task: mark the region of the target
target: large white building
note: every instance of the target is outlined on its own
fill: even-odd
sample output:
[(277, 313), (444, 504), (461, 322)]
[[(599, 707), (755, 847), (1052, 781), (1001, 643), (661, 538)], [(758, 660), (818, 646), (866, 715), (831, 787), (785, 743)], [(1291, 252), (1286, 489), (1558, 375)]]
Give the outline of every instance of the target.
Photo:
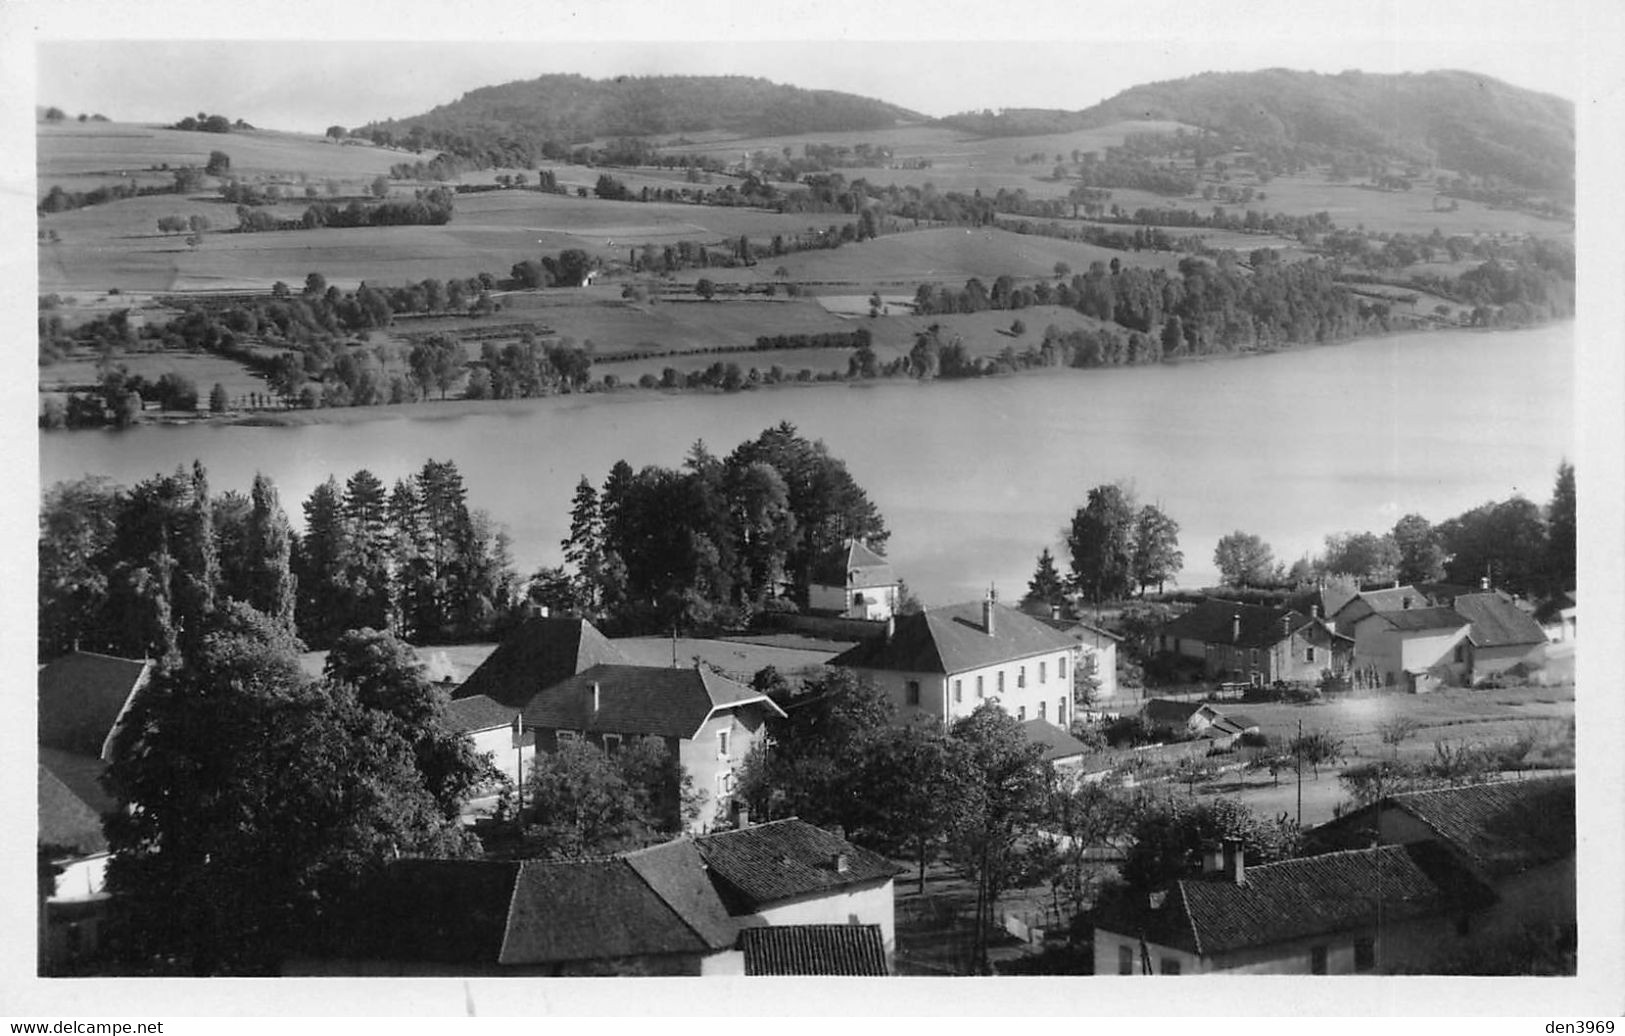
[(947, 726), (992, 699), (1018, 720), (1042, 719), (1065, 729), (1073, 717), (1073, 680), (1081, 646), (1076, 639), (1038, 619), (989, 600), (948, 606), (896, 618), (888, 625), (886, 635), (862, 642), (830, 661), (867, 676), (895, 703), (898, 723), (929, 715)]

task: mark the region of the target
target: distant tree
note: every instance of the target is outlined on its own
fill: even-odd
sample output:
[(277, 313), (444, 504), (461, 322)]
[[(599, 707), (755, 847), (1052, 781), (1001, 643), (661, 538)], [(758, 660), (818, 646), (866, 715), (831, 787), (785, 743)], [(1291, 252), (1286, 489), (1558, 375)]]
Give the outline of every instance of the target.
[(211, 222), (207, 217), (199, 214), (193, 214), (187, 218), (187, 228), (195, 235), (200, 235), (211, 229)]
[(1492, 586), (1514, 593), (1539, 591), (1543, 583), (1543, 571), (1547, 561), (1547, 531), (1540, 507), (1522, 496), (1515, 496), (1499, 503), (1487, 503), (1439, 524), (1436, 533), (1448, 559), (1445, 566), (1447, 580), (1454, 583), (1476, 586), (1481, 579), (1489, 579)]
[(1274, 568), (1273, 554), (1268, 545), (1258, 536), (1237, 530), (1218, 540), (1214, 555), (1214, 563), (1226, 585), (1239, 588), (1266, 582), (1271, 578)]
[(1057, 261), (1054, 265), (1053, 271), (1056, 281), (1064, 281), (1071, 275), (1071, 267), (1065, 261)]
[(1323, 569), (1329, 573), (1344, 573), (1354, 578), (1357, 583), (1390, 582), (1395, 576), (1402, 558), (1397, 542), (1393, 538), (1368, 532), (1351, 532), (1326, 536)]
[(1162, 591), (1165, 583), (1176, 576), (1183, 566), (1183, 554), (1178, 548), (1179, 525), (1159, 508), (1148, 504), (1141, 508), (1136, 517), (1132, 568), (1134, 580), (1143, 596), (1147, 587), (1154, 584)]
[(1226, 838), (1239, 838), (1248, 864), (1268, 863), (1290, 858), (1301, 850), (1301, 835), (1296, 825), (1288, 821), (1263, 819), (1238, 800), (1223, 798), (1195, 801), (1179, 798), (1149, 800), (1132, 824), (1131, 845), (1120, 871), (1124, 888), (1142, 901), (1147, 893), (1167, 890), (1175, 880), (1193, 875), (1203, 849)]
[(432, 386), (440, 390), (440, 398), (444, 400), (451, 385), (456, 382), (466, 364), (466, 355), (462, 346), (458, 341), (445, 334), (434, 334), (414, 345), (408, 355), (409, 368), (413, 379), (425, 394)]
[(381, 199), (387, 197), (389, 190), (389, 179), (387, 176), (380, 174), (370, 183), (370, 193), (376, 198)]
[(1345, 753), (1345, 744), (1343, 740), (1323, 730), (1315, 730), (1296, 736), (1289, 742), (1288, 749), (1300, 767), (1304, 764), (1310, 765), (1317, 780), (1319, 765), (1332, 763), (1343, 758)]
[(347, 130), (342, 125), (332, 125), (326, 128), (325, 135), (326, 137), (335, 141), (343, 139), (347, 134)]
[(1066, 600), (1065, 583), (1055, 565), (1055, 561), (1050, 549), (1046, 547), (1041, 550), (1034, 573), (1029, 583), (1025, 600), (1047, 606), (1054, 606), (1064, 604)]
[(1122, 484), (1103, 484), (1089, 490), (1087, 503), (1074, 513), (1067, 541), (1071, 557), (1072, 579), (1075, 586), (1096, 603), (1125, 596), (1132, 585), (1136, 507), (1132, 491)]
[(1547, 511), (1547, 529), (1548, 535), (1544, 576), (1544, 589), (1550, 594), (1575, 588), (1577, 575), (1577, 503), (1574, 467), (1565, 460), (1560, 464), (1551, 502)]
[(696, 281), (695, 288), (696, 293), (704, 300), (709, 301), (714, 298), (716, 291), (716, 285), (708, 278), (701, 278)]
[(1400, 744), (1409, 739), (1420, 727), (1420, 722), (1409, 716), (1399, 715), (1378, 724), (1379, 737), (1383, 744), (1393, 747), (1396, 755)]
[(66, 113), (58, 107), (53, 106), (47, 108), (44, 114), (46, 121), (53, 123), (60, 123), (66, 119)]
[(1434, 582), (1444, 578), (1444, 554), (1432, 525), (1422, 515), (1411, 513), (1398, 520), (1390, 534), (1398, 553), (1398, 561), (1395, 577), (1403, 584)]
[(303, 294), (308, 297), (317, 297), (325, 295), (328, 285), (325, 276), (318, 272), (310, 272), (306, 278)]
[(228, 174), (231, 168), (231, 157), (222, 150), (211, 150), (207, 164), (203, 167), (206, 174), (214, 176), (222, 176)]

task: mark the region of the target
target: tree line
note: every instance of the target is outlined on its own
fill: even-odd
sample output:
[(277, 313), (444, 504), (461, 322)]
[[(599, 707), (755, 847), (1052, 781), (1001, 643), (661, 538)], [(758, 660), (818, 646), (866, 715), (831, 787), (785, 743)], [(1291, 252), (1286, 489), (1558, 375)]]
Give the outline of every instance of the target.
[(559, 610), (601, 619), (617, 629), (642, 630), (747, 625), (751, 615), (763, 609), (805, 606), (813, 563), (849, 538), (859, 538), (881, 551), (888, 535), (882, 516), (844, 466), (821, 441), (809, 441), (786, 422), (769, 429), (720, 460), (701, 442), (695, 443), (679, 471), (652, 465), (635, 472), (624, 460), (614, 465), (600, 488), (583, 478), (575, 490), (562, 568), (543, 568), (532, 581), (531, 598)]

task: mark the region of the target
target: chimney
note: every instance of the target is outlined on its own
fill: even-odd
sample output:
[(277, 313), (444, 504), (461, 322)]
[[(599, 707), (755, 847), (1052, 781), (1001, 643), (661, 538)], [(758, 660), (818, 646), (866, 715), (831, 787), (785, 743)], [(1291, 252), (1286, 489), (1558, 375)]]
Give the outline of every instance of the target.
[(1224, 866), (1222, 846), (1220, 842), (1208, 842), (1202, 846), (1202, 874), (1211, 875), (1220, 873)]
[(982, 602), (982, 612), (984, 632), (991, 637), (995, 634), (994, 603), (991, 589)]
[(601, 693), (599, 681), (594, 680), (591, 685), (592, 705), (592, 712), (595, 717), (600, 708), (601, 700)]
[(744, 829), (750, 827), (750, 810), (748, 805), (738, 804), (736, 810), (736, 829)]
[(1409, 594), (1402, 597), (1402, 610), (1408, 610), (1411, 608), (1412, 600)]
[(1238, 886), (1246, 886), (1246, 875), (1244, 851), (1241, 840), (1236, 838), (1226, 838), (1223, 843), (1223, 872), (1225, 879)]
[(1311, 605), (1311, 617), (1318, 621), (1321, 617), (1321, 606), (1317, 603)]
[(1483, 591), (1487, 591), (1491, 589), (1491, 581), (1489, 576), (1486, 575), (1480, 578), (1480, 589)]
[(1057, 621), (1061, 620), (1061, 606), (1058, 604), (1051, 604), (1051, 619)]
[(538, 607), (537, 614), (542, 618), (549, 618), (550, 609), (548, 605), (543, 604)]
[(1282, 626), (1282, 637), (1289, 637), (1291, 634), (1291, 620), (1290, 613), (1282, 616), (1281, 622)]
[(886, 620), (884, 636), (886, 643), (890, 643), (894, 638), (896, 626), (896, 619), (894, 615), (888, 615)]
[(1232, 642), (1239, 642), (1241, 627), (1241, 616), (1239, 612), (1232, 615)]
[(849, 858), (847, 852), (838, 852), (832, 855), (831, 864), (832, 869), (838, 874), (845, 874), (849, 872)]

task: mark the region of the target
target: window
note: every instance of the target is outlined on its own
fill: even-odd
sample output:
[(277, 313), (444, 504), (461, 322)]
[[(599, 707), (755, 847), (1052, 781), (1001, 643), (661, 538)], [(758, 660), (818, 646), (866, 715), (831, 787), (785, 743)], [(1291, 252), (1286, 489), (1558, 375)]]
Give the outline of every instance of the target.
[(1161, 973), (1165, 975), (1181, 975), (1181, 965), (1180, 961), (1174, 958), (1163, 957), (1161, 965)]
[(1315, 660), (1315, 648), (1312, 646), (1307, 646), (1305, 650), (1305, 661), (1312, 664)]
[(1064, 681), (1067, 677), (1067, 660), (1065, 656), (1058, 659), (1058, 678)]
[(1066, 715), (1067, 700), (1064, 696), (1057, 700), (1057, 711), (1056, 718), (1059, 725), (1065, 727), (1067, 722)]
[(1118, 975), (1132, 975), (1134, 971), (1134, 951), (1129, 945), (1118, 945)]
[(574, 742), (580, 739), (577, 731), (560, 729), (555, 732), (555, 739), (557, 743), (561, 744)]
[(998, 694), (1002, 695), (1005, 690), (1005, 673), (1001, 670), (996, 675), (996, 689)]
[(918, 706), (921, 700), (920, 685), (918, 681), (912, 680), (906, 681), (906, 704), (913, 706)]
[(962, 679), (955, 679), (953, 686), (953, 699), (957, 703), (962, 701)]
[(729, 757), (729, 737), (730, 731), (726, 730), (717, 731), (718, 753), (718, 759), (725, 759)]
[(1454, 649), (1454, 661), (1461, 664), (1464, 660), (1465, 650), (1463, 644), (1458, 643)]
[(1318, 975), (1327, 974), (1327, 965), (1328, 953), (1326, 945), (1318, 945), (1311, 948), (1311, 973)]
[(1047, 719), (1047, 702), (1041, 700), (1038, 704), (1038, 717), (1041, 719)]
[(1047, 662), (1041, 661), (1039, 664), (1039, 683), (1042, 684), (1047, 682)]
[(975, 681), (976, 698), (980, 699), (984, 697), (984, 676), (978, 675)]
[(1375, 953), (1374, 940), (1370, 938), (1362, 938), (1356, 940), (1354, 944), (1354, 965), (1357, 972), (1371, 971), (1375, 966)]
[(604, 748), (607, 753), (614, 753), (620, 749), (622, 742), (622, 735), (605, 733), (602, 738)]
[(1017, 717), (1018, 721), (1026, 721), (1026, 706), (1018, 706)]
[(1256, 667), (1258, 663), (1258, 648), (1252, 648), (1249, 653), (1249, 664)]
[(1018, 688), (1026, 688), (1026, 667), (1023, 665), (1018, 668), (1018, 675), (1017, 684)]

